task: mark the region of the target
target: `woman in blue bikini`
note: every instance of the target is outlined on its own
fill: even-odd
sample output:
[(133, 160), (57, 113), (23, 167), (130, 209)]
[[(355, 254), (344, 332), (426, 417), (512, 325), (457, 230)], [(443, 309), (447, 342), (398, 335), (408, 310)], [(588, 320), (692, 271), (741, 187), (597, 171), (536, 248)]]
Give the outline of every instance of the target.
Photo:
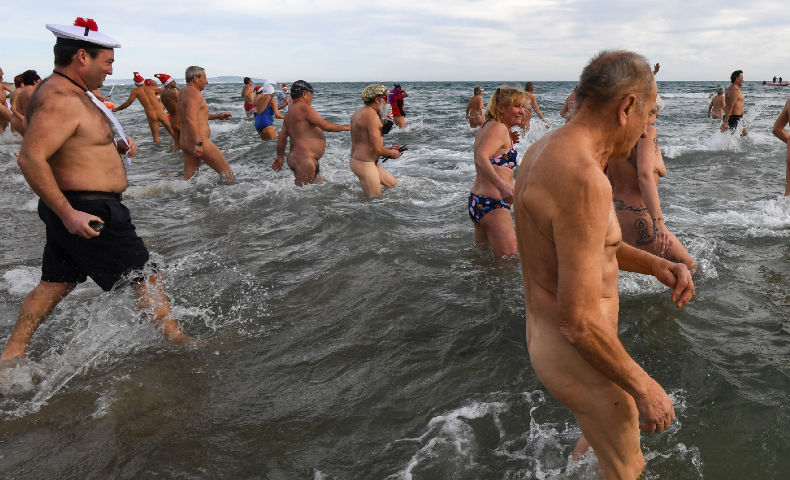
[(485, 111), (485, 122), (476, 135), (474, 146), (474, 161), (477, 175), (468, 199), (469, 215), (474, 223), (475, 241), (482, 248), (489, 246), (497, 258), (506, 255), (518, 255), (517, 242), (510, 211), (513, 200), (514, 176), (514, 168), (518, 165), (519, 159), (511, 135), (511, 128), (520, 124), (525, 112), (526, 96), (520, 88), (500, 87), (494, 93)]

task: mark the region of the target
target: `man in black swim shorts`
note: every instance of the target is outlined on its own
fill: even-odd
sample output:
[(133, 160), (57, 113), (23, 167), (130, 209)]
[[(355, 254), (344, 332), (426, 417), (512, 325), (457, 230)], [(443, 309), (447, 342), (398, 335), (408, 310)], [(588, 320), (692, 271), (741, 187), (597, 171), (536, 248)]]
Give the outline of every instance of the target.
[(89, 92), (102, 86), (105, 76), (112, 72), (113, 48), (121, 47), (116, 41), (98, 32), (95, 22), (79, 18), (74, 25), (46, 25), (58, 38), (55, 47), (55, 69), (52, 76), (40, 84), (30, 99), (28, 110), (28, 128), (19, 153), (18, 163), (27, 182), (40, 198), (38, 212), (46, 227), (46, 243), (43, 256), (41, 282), (23, 301), (15, 327), (2, 354), (2, 360), (25, 355), (25, 350), (36, 329), (62, 299), (89, 276), (106, 292), (126, 280), (133, 284), (139, 300), (139, 304), (168, 337), (180, 343), (192, 343), (191, 338), (182, 333), (171, 313), (161, 276), (156, 273), (142, 274), (150, 255), (141, 239), (137, 236), (128, 211), (121, 203), (121, 194), (128, 184), (121, 154), (136, 155), (137, 147), (129, 136), (116, 142), (109, 122), (116, 121), (110, 112), (105, 115)]
[[(732, 129), (734, 131), (737, 127), (739, 122), (743, 116), (744, 106), (744, 96), (740, 88), (744, 82), (743, 71), (737, 70), (731, 74), (731, 84), (725, 94), (725, 111), (723, 117), (723, 123), (720, 128), (722, 132)], [(746, 136), (748, 131), (744, 127), (742, 131), (742, 136)]]

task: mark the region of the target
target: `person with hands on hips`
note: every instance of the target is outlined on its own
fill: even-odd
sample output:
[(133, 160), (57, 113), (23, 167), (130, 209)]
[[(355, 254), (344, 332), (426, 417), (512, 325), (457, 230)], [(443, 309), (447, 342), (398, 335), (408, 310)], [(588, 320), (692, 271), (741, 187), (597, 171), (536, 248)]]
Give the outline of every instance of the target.
[(515, 255), (518, 253), (515, 233), (510, 211), (513, 201), (514, 168), (519, 164), (519, 158), (514, 146), (519, 137), (518, 132), (511, 132), (512, 128), (521, 124), (525, 112), (526, 96), (522, 89), (511, 87), (499, 87), (493, 93), (484, 114), (486, 121), (477, 133), (474, 142), (474, 161), (476, 172), (476, 178), (468, 198), (468, 213), (474, 225), (475, 242), (482, 248), (490, 248), (495, 256)]

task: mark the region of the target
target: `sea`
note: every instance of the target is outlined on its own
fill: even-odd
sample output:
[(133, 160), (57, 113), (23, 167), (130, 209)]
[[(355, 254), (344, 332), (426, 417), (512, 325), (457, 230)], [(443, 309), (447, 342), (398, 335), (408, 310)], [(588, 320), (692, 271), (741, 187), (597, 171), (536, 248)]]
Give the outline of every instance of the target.
[[(320, 170), (327, 183), (296, 188), (291, 171), (272, 171), (277, 143), (261, 141), (242, 108), (241, 84), (208, 84), (204, 94), (211, 112), (231, 111), (230, 121), (211, 121), (212, 138), (228, 159), (238, 179), (228, 186), (208, 167), (184, 182), (182, 153), (167, 153), (173, 142), (164, 129), (155, 145), (139, 103), (116, 115), (140, 148), (127, 170), (129, 186), (123, 197), (138, 231), (163, 273), (174, 311), (186, 332), (201, 341), (197, 348), (179, 348), (163, 338), (139, 310), (129, 287), (103, 293), (90, 279), (62, 301), (33, 337), (26, 358), (0, 363), (0, 470), (2, 478), (345, 479), (403, 480), (480, 479), (601, 479), (594, 455), (575, 463), (570, 455), (581, 430), (570, 411), (547, 393), (531, 367), (525, 339), (525, 305), (519, 260), (499, 259), (475, 246), (466, 200), (475, 177), (472, 149), (475, 134), (463, 117), (475, 83), (469, 82), (404, 83), (407, 128), (386, 135), (385, 143), (409, 146), (405, 155), (383, 164), (400, 182), (377, 198), (366, 199), (349, 166), (350, 134), (329, 132)], [(790, 89), (745, 83), (747, 137), (719, 133), (719, 121), (707, 119), (708, 103), (722, 82), (657, 82), (666, 105), (655, 124), (668, 172), (658, 186), (666, 224), (700, 264), (693, 301), (676, 310), (667, 288), (648, 276), (621, 272), (619, 337), (628, 352), (672, 397), (677, 417), (667, 432), (641, 435), (646, 464), (643, 479), (787, 479), (790, 469), (790, 199), (783, 197), (787, 147), (770, 132)], [(46, 229), (36, 214), (37, 199), (14, 160), (22, 139), (6, 131), (0, 138), (0, 347), (10, 335), (23, 299), (38, 282)], [(344, 125), (361, 102), (362, 83), (315, 83), (314, 107), (325, 119)], [(516, 147), (521, 154), (536, 140), (565, 123), (558, 113), (575, 82), (537, 82), (535, 94), (550, 126), (537, 120)], [(132, 86), (117, 85), (111, 97), (116, 104), (125, 100)], [(517, 82), (481, 82), (488, 96), (498, 86)]]

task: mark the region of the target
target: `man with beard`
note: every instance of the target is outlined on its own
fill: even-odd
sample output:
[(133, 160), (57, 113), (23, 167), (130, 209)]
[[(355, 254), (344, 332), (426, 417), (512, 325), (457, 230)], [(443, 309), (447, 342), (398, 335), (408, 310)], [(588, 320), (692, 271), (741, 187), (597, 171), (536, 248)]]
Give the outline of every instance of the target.
[(170, 151), (171, 152), (179, 151), (180, 147), (181, 120), (178, 114), (177, 102), (179, 90), (174, 79), (170, 75), (159, 73), (154, 76), (159, 79), (162, 84), (162, 91), (160, 95), (160, 100), (167, 111), (169, 115), (169, 119), (173, 134), (174, 144)]
[(572, 455), (577, 462), (592, 448), (606, 479), (637, 479), (645, 466), (640, 444), (640, 431), (660, 433), (668, 428), (675, 416), (672, 401), (662, 387), (628, 354), (618, 337), (618, 277), (620, 269), (651, 275), (674, 290), (671, 297), (678, 309), (686, 304), (695, 291), (688, 267), (660, 258), (624, 243), (612, 201), (612, 188), (604, 170), (610, 160), (627, 156), (646, 128), (649, 114), (654, 111), (657, 87), (648, 62), (641, 56), (627, 51), (610, 51), (597, 54), (581, 73), (573, 116), (568, 124), (542, 137), (527, 150), (520, 166), (514, 192), (514, 210), (526, 301), (527, 342), (531, 364), (546, 389), (573, 412), (583, 433)]
[(289, 108), (284, 120), (282, 129), (278, 136), (277, 149), (277, 157), (271, 167), (276, 171), (280, 171), (284, 165), (285, 149), (290, 138), (290, 150), (288, 158), (288, 166), (294, 172), (296, 185), (301, 186), (311, 183), (323, 183), (324, 179), (319, 174), (319, 159), (323, 156), (326, 146), (326, 140), (323, 132), (337, 132), (350, 130), (350, 125), (340, 125), (324, 120), (315, 110), (312, 106), (314, 92), (313, 88), (309, 83), (299, 79), (291, 86), (291, 96), (293, 101)]
[(381, 195), (381, 186), (392, 187), (397, 186), (397, 180), (379, 164), (379, 157), (384, 156), (391, 158), (397, 158), (402, 154), (395, 148), (388, 149), (383, 146), (382, 127), (381, 117), (386, 118), (386, 110), (388, 91), (384, 85), (373, 84), (366, 87), (361, 94), (364, 106), (356, 110), (351, 119), (351, 132), (352, 142), (350, 162), (350, 167), (359, 180), (366, 197)]
[(131, 282), (138, 298), (138, 307), (145, 310), (152, 321), (170, 338), (180, 343), (192, 343), (191, 339), (182, 332), (173, 316), (160, 273), (144, 273), (150, 254), (137, 234), (128, 210), (121, 202), (121, 194), (128, 184), (121, 154), (136, 155), (137, 147), (130, 137), (115, 142), (111, 122), (122, 132), (120, 125), (108, 110), (104, 113), (89, 91), (101, 87), (106, 75), (111, 74), (115, 48), (121, 47), (116, 41), (100, 33), (94, 20), (78, 18), (74, 25), (46, 25), (56, 36), (54, 73), (33, 93), (27, 112), (28, 129), (19, 154), (18, 164), (29, 185), (39, 197), (38, 214), (46, 226), (46, 243), (43, 256), (41, 281), (22, 303), (17, 321), (1, 358), (24, 357), (27, 345), (38, 327), (64, 297), (89, 276), (106, 292), (123, 280)]
[[(162, 91), (155, 86), (155, 82), (151, 81), (146, 81), (138, 72), (134, 72), (134, 81), (136, 86), (130, 93), (130, 95), (126, 102), (114, 108), (112, 112), (117, 112), (127, 108), (137, 99), (143, 107), (151, 130), (154, 142), (160, 143), (159, 128), (160, 122), (175, 140), (175, 137), (171, 125), (166, 115), (162, 104), (156, 96)], [(154, 82), (154, 86), (150, 85)]]
[(186, 87), (178, 92), (178, 114), (182, 123), (182, 129), (180, 139), (180, 147), (184, 156), (184, 180), (188, 180), (194, 176), (203, 161), (218, 173), (223, 181), (231, 183), (234, 179), (234, 174), (228, 162), (222, 153), (214, 143), (210, 141), (210, 127), (207, 120), (218, 119), (229, 119), (232, 115), (228, 112), (223, 112), (219, 114), (210, 114), (202, 92), (208, 83), (204, 69), (198, 66), (190, 66), (185, 73)]

